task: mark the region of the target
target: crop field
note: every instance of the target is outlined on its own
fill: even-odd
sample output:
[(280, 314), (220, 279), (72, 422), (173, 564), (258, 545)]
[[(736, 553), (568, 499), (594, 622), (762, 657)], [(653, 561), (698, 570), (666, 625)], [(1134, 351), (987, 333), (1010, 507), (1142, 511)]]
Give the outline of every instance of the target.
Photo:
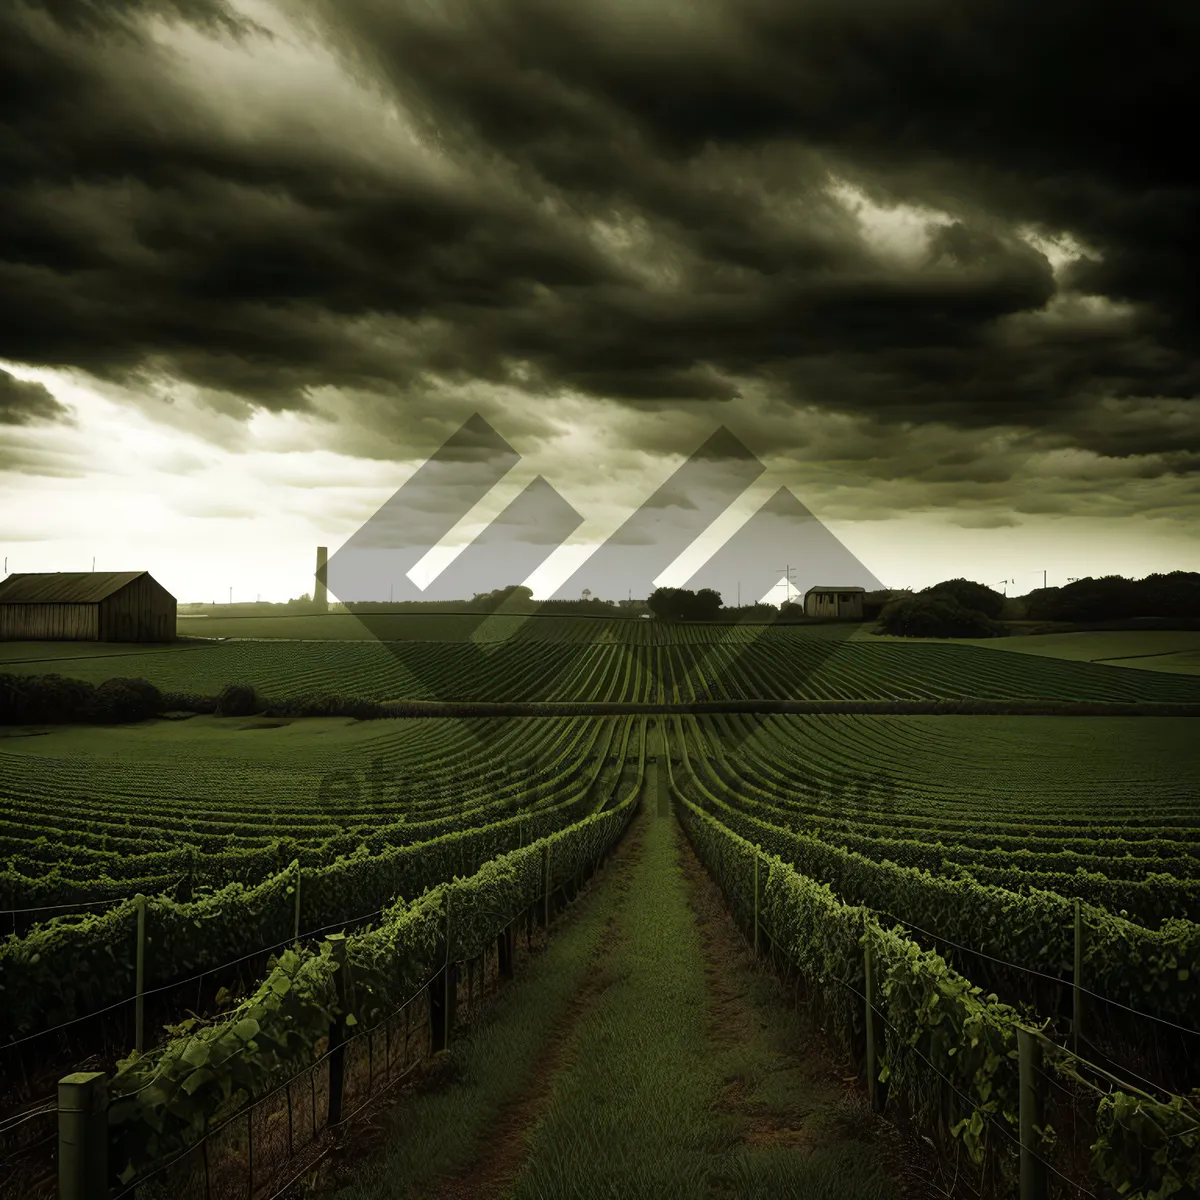
[[(294, 921), (301, 929), (324, 928), (415, 895), (455, 873), (468, 875), (496, 856), (571, 825), (611, 803), (641, 742), (632, 718), (476, 722), (443, 721), (358, 723), (335, 720), (287, 723), (198, 717), (188, 721), (147, 723), (119, 730), (70, 729), (2, 740), (0, 858), (7, 863), (0, 880), (12, 910), (116, 901), (97, 918), (63, 915), (48, 922), (63, 953), (73, 944), (124, 945), (136, 893), (159, 895), (158, 916), (172, 928), (191, 917), (210, 920), (205, 936), (186, 934), (169, 946), (180, 968), (224, 961), (231, 935), (248, 949), (268, 945)], [(92, 979), (82, 993), (77, 980), (50, 982), (50, 992), (21, 997), (28, 1030), (87, 1011), (84, 994), (117, 992), (128, 980)], [(0, 948), (0, 979), (10, 994), (23, 938)], [(171, 982), (173, 966), (160, 962), (157, 983)], [(302, 896), (298, 906), (289, 890), (298, 879)]]
[[(48, 729), (36, 736), (0, 738), (0, 789), (5, 798), (0, 821), (0, 860), (7, 862), (9, 899), (18, 905), (36, 892), (47, 905), (113, 893), (127, 895), (184, 872), (209, 885), (253, 881), (294, 857), (305, 867), (331, 862), (363, 843), (372, 849), (433, 838), (457, 828), (489, 825), (515, 811), (548, 812), (562, 805), (565, 820), (580, 798), (564, 784), (568, 771), (615, 755), (627, 734), (627, 719), (564, 719), (522, 723), (497, 718), (485, 733), (454, 720), (363, 723), (334, 718), (295, 722), (197, 716), (186, 721), (103, 728)], [(515, 769), (526, 762), (547, 773), (529, 780)], [(546, 797), (529, 802), (531, 785)]]
[(97, 683), (115, 675), (144, 677), (165, 691), (215, 694), (230, 682), (250, 683), (263, 695), (277, 700), (307, 694), (332, 694), (376, 700), (548, 701), (561, 700), (639, 701), (753, 698), (838, 699), (1048, 699), (1124, 702), (1200, 702), (1200, 678), (1043, 655), (999, 653), (976, 645), (837, 639), (799, 627), (706, 627), (711, 640), (663, 640), (657, 644), (618, 641), (606, 635), (606, 627), (631, 626), (639, 630), (655, 623), (577, 621), (574, 638), (541, 641), (518, 635), (502, 640), (333, 641), (229, 640), (170, 650), (151, 648), (111, 657), (81, 654), (61, 642), (49, 645), (46, 654), (14, 658), (10, 669), (30, 673), (56, 673)]
[[(460, 962), (482, 972), (521, 921), (527, 935), (578, 890), (636, 819), (671, 814), (739, 920), (822, 988), (834, 977), (864, 985), (860, 938), (875, 929), (892, 1016), (952, 1075), (954, 1047), (930, 1033), (934, 1004), (1014, 1038), (1018, 1020), (1034, 1023), (1055, 1046), (1074, 1036), (1071, 980), (1088, 984), (1087, 1053), (1176, 1099), (1199, 1085), (1200, 990), (1200, 739), (1190, 716), (680, 715), (348, 719), (187, 715), (123, 725), (0, 726), (0, 920), (11, 926), (0, 948), (0, 1073), (11, 1112), (84, 1060), (109, 1072), (123, 1132), (113, 1144), (128, 1179), (154, 1169), (167, 1150), (322, 1058), (337, 1005), (326, 933), (344, 930), (362, 1020), (396, 1021), (412, 998)], [(469, 639), (474, 618), (396, 618), (429, 634), (400, 640), (314, 639), (299, 617), (290, 638), (242, 637), (119, 650), (56, 643), (4, 645), (2, 671), (83, 678), (144, 677), (166, 692), (215, 696), (227, 683), (252, 684), (264, 698), (321, 695), (389, 699), (683, 701), (714, 699), (1040, 699), (1167, 703), (1200, 701), (1200, 677), (1139, 665), (1192, 653), (1182, 633), (1072, 634), (1033, 648), (875, 639), (818, 627), (682, 626), (569, 618), (487, 623)], [(1010, 1084), (994, 1064), (955, 1078), (981, 1114)], [(824, 1012), (849, 1045), (861, 1042), (861, 1019), (834, 1005)], [(675, 854), (661, 832), (649, 841), (661, 875)], [(897, 1079), (912, 1080), (898, 1041), (891, 1043)], [(27, 1195), (48, 1194), (36, 1172), (26, 1178)], [(436, 1004), (421, 1034), (435, 1048)], [(219, 1042), (228, 1070), (208, 1065)], [(125, 1059), (137, 1029), (144, 1053)]]
[(1167, 917), (1200, 918), (1200, 756), (1190, 718), (1070, 718), (873, 716), (751, 717), (732, 715), (688, 719), (686, 742), (694, 786), (731, 816), (749, 817), (876, 861), (885, 861), (952, 880), (968, 876), (978, 882), (1018, 891), (1027, 886), (1050, 890), (1132, 914), (1156, 925)]
[[(1123, 667), (1200, 675), (1200, 633), (1194, 631), (1146, 630), (1100, 630), (1036, 634), (1016, 634), (1001, 638), (977, 639), (946, 639), (939, 642), (1078, 661), (1119, 665)], [(876, 640), (912, 643), (913, 639), (882, 636)]]

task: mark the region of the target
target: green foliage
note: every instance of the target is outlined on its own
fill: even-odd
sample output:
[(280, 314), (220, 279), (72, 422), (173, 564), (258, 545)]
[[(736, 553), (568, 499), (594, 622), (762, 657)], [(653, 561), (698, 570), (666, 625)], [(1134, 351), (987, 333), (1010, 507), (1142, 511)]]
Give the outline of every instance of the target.
[(93, 684), (81, 680), (66, 678), (57, 674), (35, 675), (6, 674), (0, 674), (0, 724), (48, 723), (67, 722), (81, 719), (88, 710), (96, 690)]
[(251, 716), (261, 711), (262, 705), (255, 688), (248, 684), (229, 683), (222, 688), (216, 699), (215, 716)]
[(983, 613), (987, 618), (998, 619), (1005, 606), (1005, 596), (989, 587), (960, 577), (936, 584), (922, 590), (918, 595), (922, 596), (946, 598), (955, 601), (963, 608)]
[[(760, 844), (804, 875), (828, 884), (841, 900), (888, 914), (999, 959), (1021, 964), (1060, 978), (1069, 976), (1073, 967), (1073, 903), (1064, 896), (1025, 885), (1020, 893), (979, 883), (967, 870), (944, 876), (844, 848), (807, 829), (782, 827), (762, 802), (740, 807), (714, 792), (691, 757), (687, 739), (680, 737), (685, 768), (676, 785), (734, 833)], [(1092, 990), (1137, 1010), (1149, 1011), (1193, 1028), (1200, 1026), (1200, 993), (1193, 984), (1200, 975), (1200, 925), (1181, 919), (1169, 919), (1157, 928), (1148, 928), (1098, 906), (1083, 906), (1086, 929), (1084, 967)], [(703, 770), (716, 774), (709, 759)]]
[(333, 978), (337, 968), (324, 945), (319, 952), (284, 952), (255, 992), (226, 1017), (169, 1041), (164, 1048), (122, 1059), (110, 1084), (110, 1148), (121, 1183), (127, 1184), (148, 1167), (197, 1139), (206, 1129), (293, 1073), (295, 1062), (313, 1057), (319, 1041), (327, 1035), (338, 1010)]
[[(154, 987), (222, 966), (256, 948), (278, 944), (292, 936), (296, 858), (300, 858), (302, 929), (321, 928), (362, 918), (457, 875), (470, 876), (494, 858), (569, 826), (592, 812), (591, 788), (600, 766), (586, 761), (603, 728), (595, 721), (571, 721), (557, 725), (557, 736), (542, 747), (554, 765), (538, 772), (546, 794), (536, 809), (530, 808), (527, 780), (509, 780), (494, 792), (487, 773), (478, 769), (470, 787), (459, 789), (456, 803), (432, 820), (402, 819), (352, 832), (341, 832), (316, 844), (273, 843), (246, 853), (265, 877), (259, 883), (235, 881), (183, 902), (159, 893), (147, 899), (147, 986)], [(100, 914), (64, 916), (0, 943), (0, 1000), (18, 1035), (33, 1032), (129, 997), (134, 989), (134, 901), (128, 900)], [(177, 850), (165, 860), (209, 887), (238, 860), (238, 851), (215, 848), (212, 856)]]
[[(913, 1106), (926, 1120), (939, 1119), (979, 1163), (984, 1156), (985, 1120), (994, 1116), (1015, 1124), (1017, 1108), (1016, 1012), (981, 993), (934, 953), (923, 951), (901, 933), (883, 930), (862, 906), (842, 904), (828, 887), (808, 878), (774, 855), (759, 851), (760, 922), (773, 944), (825, 993), (826, 1009), (845, 1052), (858, 1059), (863, 1039), (864, 945), (869, 937), (875, 948), (882, 1010), (897, 1034), (886, 1039), (881, 1077), (906, 1090)], [(744, 921), (752, 921), (755, 846), (681, 796), (677, 812), (701, 858)], [(957, 1098), (948, 1106), (942, 1089), (922, 1065), (922, 1055), (968, 1099)]]
[[(911, 1105), (929, 1123), (942, 1122), (953, 1136), (961, 1138), (975, 1163), (984, 1162), (988, 1118), (996, 1118), (1015, 1132), (1019, 1107), (1016, 1031), (1019, 1022), (1018, 1013), (953, 970), (936, 952), (922, 950), (904, 932), (869, 928), (880, 976), (882, 1001), (889, 1025), (882, 1078), (906, 1093)], [(931, 1061), (949, 1082), (949, 1088), (932, 1088), (927, 1065)]]
[[(880, 1078), (905, 1096), (918, 1120), (933, 1134), (960, 1140), (975, 1163), (993, 1162), (1011, 1180), (1014, 1170), (1012, 1146), (1019, 1115), (1018, 1029), (1025, 1026), (1017, 1012), (952, 969), (936, 952), (922, 950), (901, 928), (886, 930), (862, 907), (840, 903), (829, 889), (741, 837), (678, 792), (677, 813), (699, 855), (743, 920), (752, 912), (754, 860), (759, 859), (760, 921), (770, 941), (822, 991), (845, 1051), (857, 1059), (863, 1039), (863, 949), (869, 940), (874, 952), (879, 1007), (886, 1022)], [(1194, 1196), (1200, 1183), (1200, 1110), (1181, 1096), (1164, 1101), (1118, 1092), (1101, 1097), (1095, 1119), (1099, 1137), (1091, 1149), (1094, 1169), (1101, 1179), (1127, 1200), (1164, 1200)], [(999, 1122), (1011, 1136), (988, 1138), (991, 1122)], [(1048, 1124), (1042, 1128), (1043, 1147), (1054, 1143), (1056, 1131)], [(1048, 1044), (1052, 1061), (1062, 1052)]]
[(934, 593), (930, 594), (924, 593), (891, 601), (883, 607), (879, 620), (882, 631), (894, 635), (923, 638), (952, 637), (958, 638), (1004, 636), (1007, 632), (1006, 627), (979, 611), (965, 606), (951, 594)]
[(698, 590), (660, 587), (655, 589), (647, 599), (647, 606), (658, 619), (665, 621), (711, 621), (717, 618), (722, 604), (721, 595), (709, 587)]
[[(122, 1182), (133, 1180), (173, 1153), (192, 1143), (203, 1131), (313, 1062), (334, 1020), (368, 1028), (408, 1000), (446, 962), (474, 956), (541, 895), (543, 846), (550, 851), (552, 889), (576, 874), (619, 838), (634, 814), (641, 789), (641, 766), (637, 784), (620, 804), (536, 842), (490, 860), (475, 874), (441, 883), (412, 901), (401, 900), (386, 912), (378, 926), (348, 935), (345, 958), (352, 983), (353, 1012), (339, 1007), (329, 945), (286, 952), (277, 959), (253, 995), (216, 1022), (123, 1061), (109, 1086), (113, 1152)], [(449, 914), (450, 943), (445, 939)]]
[(1155, 573), (1137, 581), (1118, 576), (1078, 579), (1060, 588), (1037, 589), (1026, 598), (1026, 615), (1028, 619), (1087, 623), (1142, 618), (1179, 619), (1194, 620), (1200, 617), (1200, 573), (1178, 571), (1164, 574)]
[(1127, 1200), (1165, 1200), (1200, 1195), (1200, 1109), (1183, 1097), (1173, 1097), (1166, 1102), (1118, 1091), (1101, 1099), (1097, 1114), (1098, 1141), (1091, 1147), (1097, 1174)]
[(121, 723), (145, 720), (153, 717), (163, 710), (163, 697), (158, 688), (147, 680), (136, 678), (112, 678), (104, 682), (96, 688), (87, 706), (86, 718), (103, 723)]

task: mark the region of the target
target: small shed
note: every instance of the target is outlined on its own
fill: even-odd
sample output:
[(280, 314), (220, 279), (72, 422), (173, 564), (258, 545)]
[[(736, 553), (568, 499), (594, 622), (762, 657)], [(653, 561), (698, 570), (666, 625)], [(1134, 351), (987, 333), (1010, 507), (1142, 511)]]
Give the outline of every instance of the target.
[(145, 571), (126, 572), (93, 572), (17, 573), (0, 582), (0, 640), (82, 640), (128, 642), (168, 642), (176, 637), (177, 600)]
[(820, 586), (811, 588), (804, 594), (804, 614), (809, 617), (862, 620), (865, 589), (861, 587), (839, 586)]

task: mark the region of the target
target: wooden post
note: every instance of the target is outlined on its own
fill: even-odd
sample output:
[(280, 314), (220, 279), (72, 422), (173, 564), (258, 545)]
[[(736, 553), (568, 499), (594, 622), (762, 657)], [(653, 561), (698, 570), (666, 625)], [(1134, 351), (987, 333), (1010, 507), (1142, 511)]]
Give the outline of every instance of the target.
[(327, 1124), (330, 1128), (340, 1121), (344, 1086), (345, 1034), (344, 1015), (348, 1008), (346, 938), (344, 932), (327, 935), (333, 959), (338, 968), (334, 975), (338, 1005), (342, 1012), (330, 1023), (329, 1040), (329, 1087)]
[(300, 931), (301, 907), (301, 866), (300, 861), (298, 858), (295, 864), (296, 868), (295, 887), (294, 918), (294, 941), (298, 942)]
[(445, 981), (449, 969), (445, 966), (428, 987), (429, 1001), (430, 1047), (432, 1054), (445, 1048), (445, 1037), (446, 1027), (445, 1016), (446, 988)]
[(459, 975), (457, 962), (450, 962), (446, 967), (443, 975), (445, 994), (443, 1009), (445, 1025), (443, 1043), (445, 1047), (449, 1046), (457, 1015), (458, 985)]
[(1080, 1054), (1083, 1025), (1083, 1015), (1084, 999), (1082, 987), (1084, 940), (1084, 927), (1080, 900), (1077, 896), (1074, 900), (1074, 952), (1072, 1048), (1076, 1054)]
[(760, 848), (756, 843), (754, 850), (754, 875), (753, 904), (753, 934), (754, 950), (755, 958), (759, 955), (760, 940), (759, 929), (759, 905), (760, 901), (759, 890), (759, 870)]
[(542, 915), (542, 927), (548, 928), (550, 917), (550, 845), (548, 841), (543, 845), (542, 856), (543, 880)]
[(1019, 1092), (1020, 1200), (1047, 1200), (1046, 1166), (1039, 1153), (1040, 1136), (1037, 1131), (1043, 1123), (1040, 1081), (1037, 1077), (1042, 1061), (1042, 1048), (1038, 1035), (1023, 1028), (1018, 1028)]
[(442, 1048), (449, 1046), (457, 1008), (457, 971), (452, 952), (450, 894), (447, 890), (445, 935), (446, 945), (446, 960), (443, 976), (444, 999), (443, 1006), (444, 1031), (442, 1037)]
[(512, 980), (513, 974), (514, 924), (510, 922), (499, 935), (497, 940), (498, 958), (498, 973), (503, 980)]
[(108, 1194), (108, 1146), (107, 1079), (103, 1072), (78, 1072), (62, 1078), (58, 1085), (58, 1159), (60, 1200), (105, 1200)]
[(886, 1084), (879, 1080), (879, 1056), (884, 1043), (884, 1030), (882, 1018), (878, 1008), (878, 990), (872, 943), (869, 936), (864, 948), (866, 1023), (866, 1068), (869, 1098), (873, 1112), (882, 1113), (886, 1104)]
[(144, 1051), (144, 997), (145, 985), (146, 897), (140, 893), (136, 895), (137, 907), (136, 987), (135, 1008), (135, 1050), (140, 1053)]

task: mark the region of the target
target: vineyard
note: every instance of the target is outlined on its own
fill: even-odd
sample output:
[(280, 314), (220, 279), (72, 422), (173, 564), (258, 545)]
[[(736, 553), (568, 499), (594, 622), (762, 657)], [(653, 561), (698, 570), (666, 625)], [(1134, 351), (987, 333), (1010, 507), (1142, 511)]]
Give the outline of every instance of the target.
[[(1179, 1124), (1159, 1177), (1187, 1179), (1186, 1155), (1200, 1146), (1186, 1095), (1200, 1086), (1200, 793), (1200, 746), (1191, 717), (819, 715), (698, 715), (383, 719), (194, 716), (116, 726), (9, 727), (0, 740), (0, 963), (0, 1071), (16, 1116), (84, 1060), (109, 1074), (115, 1162), (123, 1184), (153, 1172), (206, 1129), (326, 1060), (332, 1021), (389, 1031), (414, 996), (443, 986), (454, 963), (512, 967), (512, 931), (593, 873), (647, 799), (673, 796), (675, 813), (738, 916), (812, 983), (866, 987), (861, 945), (873, 945), (895, 1034), (883, 1060), (912, 1107), (1003, 1175), (980, 1131), (989, 1120), (1016, 1125), (1016, 1032), (1029, 1026), (1168, 1106)], [(445, 616), (433, 636), (393, 642), (232, 640), (105, 654), (53, 646), (12, 646), (7, 670), (101, 681), (117, 676), (146, 678), (167, 693), (212, 694), (234, 681), (272, 697), (330, 694), (378, 699), (685, 701), (734, 698), (839, 700), (1044, 699), (1166, 704), (1200, 701), (1200, 678), (963, 645), (868, 641), (798, 628), (688, 627), (570, 618), (531, 622), (471, 619), (474, 641)], [(1091, 1104), (1084, 1123), (1112, 1180), (1133, 1182), (1142, 1134), (1119, 1117), (1110, 1106)], [(47, 1196), (46, 1123), (23, 1117), (15, 1157), (28, 1156), (21, 1187)], [(952, 1074), (959, 1097), (948, 1109), (929, 1093), (906, 1046)], [(863, 1038), (861, 1004), (847, 994), (826, 1002), (847, 1047)], [(996, 1061), (953, 1052), (979, 1020), (994, 1032)], [(1081, 1090), (1079, 1059), (1052, 1061), (1057, 1080)], [(934, 992), (951, 1022), (935, 1037)], [(344, 949), (330, 950), (329, 933), (346, 933)], [(1146, 1200), (1174, 1193), (1125, 1190)]]
[(1181, 703), (1200, 702), (1200, 678), (1026, 654), (1000, 653), (976, 646), (863, 640), (783, 626), (703, 626), (671, 635), (653, 622), (576, 620), (551, 639), (533, 639), (534, 621), (525, 621), (506, 638), (493, 617), (481, 629), (453, 640), (450, 627), (442, 627), (447, 640), (377, 641), (232, 640), (176, 649), (68, 657), (73, 651), (58, 644), (53, 655), (15, 657), (8, 669), (33, 674), (56, 673), (97, 683), (116, 675), (143, 677), (166, 692), (215, 694), (228, 682), (248, 683), (270, 698), (328, 694), (375, 700), (549, 701), (586, 700), (628, 702), (742, 698), (900, 700), (959, 698)]

